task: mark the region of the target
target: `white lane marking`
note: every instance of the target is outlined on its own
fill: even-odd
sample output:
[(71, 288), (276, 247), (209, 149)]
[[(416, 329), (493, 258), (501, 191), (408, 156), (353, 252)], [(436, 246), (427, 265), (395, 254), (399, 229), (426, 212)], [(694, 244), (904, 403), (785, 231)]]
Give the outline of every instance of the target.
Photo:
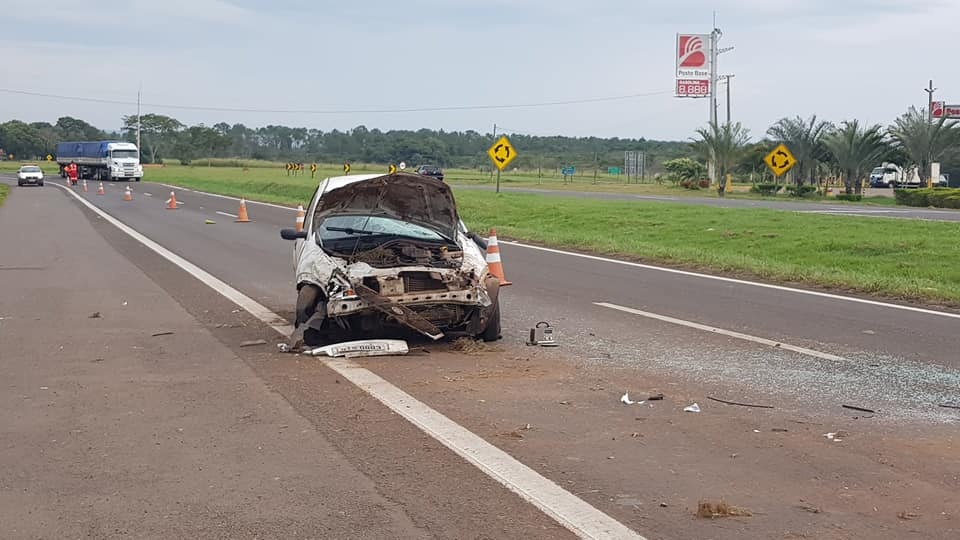
[(216, 211), (217, 214), (233, 218), (237, 218), (239, 216), (225, 212), (220, 211)]
[(583, 538), (626, 538), (643, 539), (639, 535), (512, 457), (396, 387), (375, 374), (348, 360), (330, 359), (324, 362), (342, 376), (374, 397), (494, 479), (538, 508), (565, 527)]
[[(349, 360), (327, 359), (322, 361), (333, 370), (359, 387), (502, 485), (539, 509), (562, 525), (582, 538), (646, 540), (645, 538), (533, 470), (503, 451), (368, 370)], [(285, 337), (293, 333), (293, 327), (286, 320), (217, 278), (138, 232), (68, 189), (80, 202), (119, 229), (216, 291)]]
[[(557, 254), (616, 264), (681, 275), (776, 290), (825, 298), (913, 312), (956, 319), (960, 319), (960, 314), (895, 304), (879, 301), (795, 288), (783, 286), (712, 275), (614, 259), (525, 244), (511, 241), (498, 240), (503, 244)], [(240, 199), (201, 191), (197, 193), (240, 201)], [(295, 208), (288, 207), (267, 203), (256, 203), (288, 210), (296, 212)]]
[(960, 319), (960, 314), (902, 305), (888, 303), (879, 301), (839, 295), (811, 290), (798, 289), (790, 287), (698, 273), (694, 272), (602, 257), (525, 244), (501, 239), (499, 243), (507, 245), (562, 255), (656, 271), (686, 276), (769, 289), (813, 296), (900, 310), (956, 319)]
[(154, 196), (152, 194), (148, 192), (144, 192), (143, 195), (148, 196), (152, 196), (150, 197)]
[(748, 341), (798, 353), (826, 360), (847, 363), (847, 359), (839, 356), (764, 338), (742, 333), (709, 326), (694, 322), (626, 307), (604, 302), (593, 303), (598, 306), (674, 324)]
[(862, 210), (858, 209), (833, 209), (831, 210), (800, 210), (797, 212), (804, 213), (827, 214), (891, 214), (906, 213), (898, 210), (878, 210), (866, 209)]

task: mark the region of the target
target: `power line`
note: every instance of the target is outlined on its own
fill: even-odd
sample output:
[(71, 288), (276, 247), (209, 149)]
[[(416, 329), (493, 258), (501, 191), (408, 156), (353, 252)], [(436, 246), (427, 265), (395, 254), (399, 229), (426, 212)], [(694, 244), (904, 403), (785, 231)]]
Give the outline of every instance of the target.
[[(614, 96), (517, 104), (481, 105), (472, 105), (379, 109), (270, 109), (227, 107), (219, 107), (150, 103), (144, 102), (139, 105), (163, 109), (172, 109), (221, 112), (292, 114), (313, 114), (324, 115), (347, 114), (381, 114), (477, 110), (533, 108), (616, 101), (670, 94), (673, 90), (667, 90)], [(117, 105), (136, 106), (138, 102), (46, 93), (14, 89), (0, 88), (0, 92), (4, 93), (65, 100)]]

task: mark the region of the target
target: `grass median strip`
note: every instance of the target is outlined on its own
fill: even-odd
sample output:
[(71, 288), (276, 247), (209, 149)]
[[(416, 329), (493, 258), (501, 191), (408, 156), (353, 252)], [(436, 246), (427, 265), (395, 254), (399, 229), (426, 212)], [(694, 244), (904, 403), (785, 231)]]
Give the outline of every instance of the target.
[(655, 262), (693, 266), (712, 271), (750, 275), (776, 281), (841, 288), (887, 296), (960, 305), (960, 224), (955, 223), (805, 214), (763, 209), (730, 209), (680, 204), (558, 199), (534, 195), (486, 193), (460, 190), (456, 195), (464, 221), (478, 231), (494, 226), (502, 237)]
[(9, 188), (8, 186), (4, 184), (0, 184), (0, 206), (2, 206), (9, 192)]
[[(495, 193), (464, 189), (455, 191), (462, 217), (471, 228), (482, 232), (494, 225), (501, 237), (658, 263), (694, 267), (708, 271), (749, 276), (773, 281), (842, 289), (917, 301), (960, 305), (960, 223), (796, 213), (776, 210), (719, 208), (676, 203), (555, 198), (536, 194)], [(252, 170), (240, 175), (236, 170), (213, 168), (194, 175), (189, 168), (170, 168), (162, 178), (150, 178), (204, 191), (290, 205), (307, 204), (321, 175), (290, 177), (268, 170)]]

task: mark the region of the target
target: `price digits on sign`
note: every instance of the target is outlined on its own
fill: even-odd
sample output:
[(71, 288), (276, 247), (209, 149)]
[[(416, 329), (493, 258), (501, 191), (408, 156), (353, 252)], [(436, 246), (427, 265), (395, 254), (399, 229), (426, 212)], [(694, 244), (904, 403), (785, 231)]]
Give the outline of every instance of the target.
[(679, 83), (678, 93), (682, 95), (709, 95), (709, 85), (705, 84), (697, 84)]

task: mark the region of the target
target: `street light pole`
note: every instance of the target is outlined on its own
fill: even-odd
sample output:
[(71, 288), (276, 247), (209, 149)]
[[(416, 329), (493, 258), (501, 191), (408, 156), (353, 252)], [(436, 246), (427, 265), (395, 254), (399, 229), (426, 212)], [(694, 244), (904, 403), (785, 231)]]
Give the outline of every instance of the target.
[(933, 81), (930, 79), (928, 88), (923, 90), (928, 93), (928, 119), (931, 124), (933, 121), (932, 109), (933, 99), (933, 95), (936, 89), (933, 85)]

